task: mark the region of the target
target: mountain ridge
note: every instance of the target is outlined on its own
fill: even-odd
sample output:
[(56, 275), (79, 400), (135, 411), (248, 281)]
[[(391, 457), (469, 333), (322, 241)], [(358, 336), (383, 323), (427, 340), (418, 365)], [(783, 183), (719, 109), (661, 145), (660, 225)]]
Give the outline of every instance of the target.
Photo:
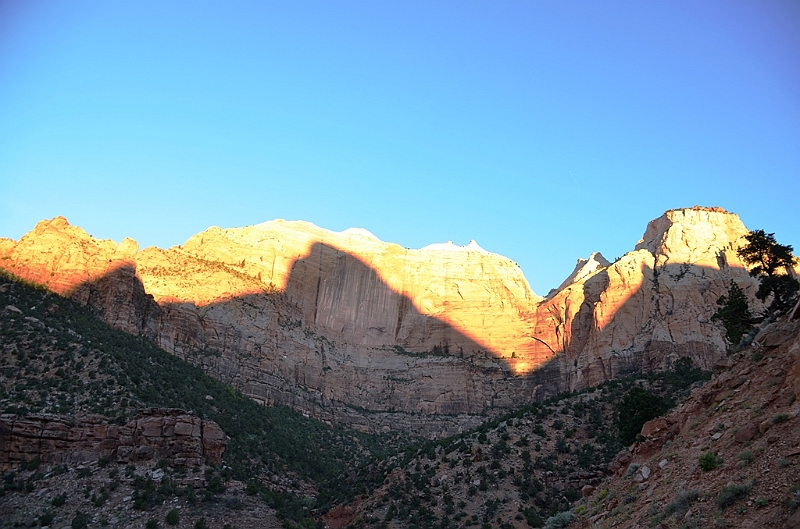
[(181, 247), (139, 249), (135, 241), (96, 240), (61, 217), (41, 222), (18, 242), (0, 239), (0, 267), (96, 308), (110, 324), (129, 332), (146, 335), (168, 351), (192, 361), (264, 404), (286, 403), (321, 418), (374, 431), (390, 428), (420, 427), (417, 414), (429, 418), (426, 435), (441, 435), (468, 427), (486, 416), (528, 401), (602, 382), (625, 372), (666, 367), (678, 357), (689, 355), (702, 368), (709, 368), (726, 350), (721, 328), (710, 320), (717, 299), (734, 279), (752, 299), (756, 286), (735, 251), (747, 230), (738, 217), (719, 208), (672, 209), (651, 222), (636, 247), (612, 263), (594, 257), (591, 270), (576, 271), (572, 281), (544, 299), (534, 294), (516, 263), (473, 245), (413, 250), (381, 241), (361, 228), (334, 233), (301, 221), (272, 221), (244, 228), (210, 228), (189, 238)]

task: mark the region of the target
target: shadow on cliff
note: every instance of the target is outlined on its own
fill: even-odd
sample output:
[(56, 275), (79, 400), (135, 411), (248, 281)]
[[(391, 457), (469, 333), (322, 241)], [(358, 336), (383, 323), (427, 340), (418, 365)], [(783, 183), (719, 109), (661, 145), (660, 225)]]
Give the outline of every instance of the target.
[[(315, 243), (306, 255), (293, 262), (284, 292), (256, 291), (198, 306), (192, 302), (158, 303), (147, 293), (132, 263), (119, 263), (101, 277), (77, 286), (66, 295), (88, 306), (103, 320), (121, 330), (147, 337), (172, 354), (196, 364), (220, 380), (233, 385), (263, 404), (286, 404), (336, 422), (346, 422), (341, 414), (397, 413), (435, 415), (484, 415), (556, 394), (564, 387), (560, 369), (549, 363), (525, 376), (517, 376), (508, 361), (473, 337), (439, 318), (421, 313), (408, 296), (395, 292), (373, 269), (357, 257), (327, 244)], [(372, 429), (377, 418), (373, 416), (366, 427)]]
[(477, 336), (472, 336), (466, 329), (459, 329), (440, 318), (422, 313), (408, 296), (394, 290), (380, 277), (379, 273), (357, 256), (327, 244), (317, 242), (312, 244), (307, 255), (296, 260), (291, 267), (285, 290), (286, 299), (301, 309), (305, 321), (335, 332), (347, 342), (367, 346), (391, 345), (416, 353), (427, 353), (439, 355), (461, 355), (486, 354), (498, 356)]
[[(687, 355), (706, 368), (721, 355), (708, 341), (673, 341), (663, 322), (682, 307), (675, 305), (675, 287), (695, 292), (691, 302), (709, 305), (706, 321), (697, 322), (702, 332), (722, 334), (710, 320), (718, 294), (682, 281), (687, 274), (687, 265), (667, 265), (655, 271), (644, 266), (642, 283), (611, 307), (613, 312), (601, 315), (605, 321), (599, 323), (597, 308), (609, 279), (605, 270), (584, 283), (567, 288), (583, 288), (579, 307), (571, 307), (572, 318), (560, 313), (557, 304), (561, 292), (542, 303), (532, 317), (530, 345), (523, 356), (539, 359), (536, 369), (518, 375), (518, 359), (505, 358), (481, 344), (478, 339), (438, 318), (421, 313), (407, 296), (391, 289), (373, 268), (354, 255), (322, 243), (313, 244), (308, 254), (294, 261), (284, 292), (253, 292), (201, 306), (190, 302), (157, 304), (146, 292), (132, 264), (122, 264), (102, 277), (77, 287), (68, 295), (92, 307), (103, 320), (126, 332), (144, 335), (169, 352), (203, 367), (207, 372), (265, 404), (286, 404), (320, 416), (340, 405), (358, 413), (401, 413), (490, 415), (537, 400), (627, 374), (666, 367), (671, 359)], [(731, 277), (741, 278), (743, 270), (725, 267), (719, 270), (694, 266), (691, 273), (726, 291)], [(629, 317), (630, 344), (615, 320)], [(611, 352), (604, 356), (592, 351), (603, 343)], [(670, 277), (672, 290), (667, 289), (659, 278)]]
[[(718, 268), (682, 263), (666, 264), (654, 268), (643, 262), (627, 261), (622, 267), (634, 264), (639, 268), (639, 284), (615, 291), (631, 276), (615, 269), (616, 262), (592, 276), (582, 284), (568, 286), (541, 305), (548, 314), (556, 314), (555, 308), (562, 302), (572, 313), (571, 325), (566, 325), (564, 315), (555, 323), (559, 340), (555, 346), (564, 360), (565, 389), (572, 390), (596, 385), (604, 381), (632, 374), (667, 369), (680, 357), (689, 356), (700, 368), (708, 370), (727, 352), (721, 323), (711, 319), (718, 308), (717, 299), (727, 293), (732, 279), (747, 293), (755, 313), (763, 309), (762, 303), (754, 301), (758, 283), (744, 268), (726, 263), (724, 254), (717, 257)], [(571, 288), (579, 288), (581, 301), (577, 309), (568, 307)], [(615, 275), (615, 285), (611, 287), (611, 275)]]

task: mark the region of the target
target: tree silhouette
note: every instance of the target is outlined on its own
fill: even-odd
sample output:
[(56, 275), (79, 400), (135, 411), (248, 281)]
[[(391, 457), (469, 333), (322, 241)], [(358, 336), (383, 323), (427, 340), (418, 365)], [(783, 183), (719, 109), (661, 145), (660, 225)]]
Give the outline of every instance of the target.
[(669, 409), (669, 404), (662, 398), (640, 387), (633, 387), (622, 398), (617, 408), (617, 422), (620, 440), (626, 445), (630, 445), (635, 441), (645, 423), (661, 415)]
[(747, 298), (739, 286), (732, 279), (731, 281), (727, 296), (723, 295), (717, 300), (718, 310), (712, 317), (713, 320), (720, 320), (723, 324), (726, 330), (726, 337), (729, 343), (733, 346), (739, 344), (743, 335), (750, 329), (752, 319)]
[[(768, 308), (768, 312), (772, 313), (781, 312), (788, 307), (800, 288), (800, 283), (790, 275), (796, 260), (792, 253), (794, 248), (790, 245), (782, 245), (777, 243), (773, 233), (768, 234), (761, 230), (753, 230), (745, 236), (747, 243), (736, 251), (746, 264), (753, 267), (749, 270), (750, 275), (759, 279), (759, 288), (756, 294), (757, 298), (764, 302), (772, 294), (772, 301)], [(786, 273), (780, 274), (781, 269)]]

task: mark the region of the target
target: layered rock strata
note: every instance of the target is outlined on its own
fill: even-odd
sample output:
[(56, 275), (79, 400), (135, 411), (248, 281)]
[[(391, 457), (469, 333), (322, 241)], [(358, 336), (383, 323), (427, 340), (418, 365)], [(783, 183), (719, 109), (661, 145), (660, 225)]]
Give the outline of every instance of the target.
[(105, 320), (124, 331), (146, 335), (168, 351), (200, 365), (216, 377), (233, 384), (261, 403), (286, 403), (321, 418), (373, 431), (396, 427), (440, 436), (477, 423), (482, 417), (566, 390), (578, 389), (636, 370), (665, 367), (675, 358), (688, 355), (707, 369), (726, 351), (721, 329), (709, 319), (733, 279), (752, 297), (756, 285), (735, 252), (747, 230), (737, 216), (714, 207), (672, 210), (650, 223), (637, 247), (611, 264), (598, 254), (579, 262), (574, 273), (545, 299), (533, 294), (519, 267), (508, 259), (483, 250), (475, 243), (462, 247), (449, 243), (413, 250), (382, 242), (363, 229), (334, 233), (303, 222), (273, 221), (245, 228), (208, 228), (179, 247), (139, 249), (129, 238), (119, 244), (95, 239), (62, 218), (44, 221), (18, 241), (0, 239), (0, 267), (93, 307)]
[(49, 465), (70, 464), (98, 460), (105, 457), (112, 461), (123, 463), (164, 459), (173, 466), (198, 466), (206, 462), (213, 465), (219, 465), (227, 445), (225, 434), (215, 422), (201, 419), (181, 410), (149, 409), (143, 411), (134, 419), (123, 426), (111, 424), (102, 416), (87, 416), (71, 417), (42, 414), (20, 416), (13, 414), (0, 414), (0, 471), (15, 469), (21, 463), (36, 459)]

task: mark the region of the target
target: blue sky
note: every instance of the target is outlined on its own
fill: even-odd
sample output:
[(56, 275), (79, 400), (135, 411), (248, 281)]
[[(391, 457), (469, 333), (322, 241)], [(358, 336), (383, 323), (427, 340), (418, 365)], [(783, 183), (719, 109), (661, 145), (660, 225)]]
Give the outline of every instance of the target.
[(576, 259), (600, 250), (610, 260), (633, 248), (649, 221), (672, 207), (720, 206), (739, 214), (748, 227), (775, 232), (778, 242), (800, 246), (800, 3), (795, 1), (509, 2), (264, 2), (111, 2), (0, 0), (0, 236), (19, 238), (43, 218), (63, 215), (95, 236), (119, 240), (130, 235), (143, 246), (169, 247), (210, 226), (245, 226), (277, 218), (307, 220), (330, 230), (364, 227), (383, 240), (415, 248), (435, 242), (477, 243), (518, 262), (536, 292), (543, 295), (570, 274)]

